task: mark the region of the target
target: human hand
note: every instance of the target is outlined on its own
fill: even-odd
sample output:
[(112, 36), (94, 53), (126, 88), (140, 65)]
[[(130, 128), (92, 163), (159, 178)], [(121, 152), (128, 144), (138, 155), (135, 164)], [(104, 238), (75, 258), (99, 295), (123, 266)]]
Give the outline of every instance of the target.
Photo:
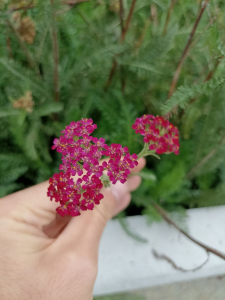
[[(125, 184), (118, 183), (108, 188), (103, 189), (104, 198), (98, 206), (92, 211), (83, 212), (81, 216), (73, 218), (56, 216), (55, 208), (59, 205), (48, 200), (47, 193), (48, 181), (0, 199), (0, 299), (5, 300), (43, 300), (59, 299), (74, 300), (89, 300), (93, 298), (93, 288), (97, 273), (98, 249), (101, 236), (107, 221), (124, 209), (129, 204), (131, 197), (130, 192), (138, 188), (141, 181), (140, 176), (130, 176)], [(137, 173), (145, 166), (145, 158), (140, 158), (138, 166), (130, 172)]]

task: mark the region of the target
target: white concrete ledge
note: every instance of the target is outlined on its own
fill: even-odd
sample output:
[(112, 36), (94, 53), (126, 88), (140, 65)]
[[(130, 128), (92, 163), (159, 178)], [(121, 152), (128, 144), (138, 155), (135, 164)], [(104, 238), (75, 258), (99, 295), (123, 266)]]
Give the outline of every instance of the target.
[[(127, 218), (131, 230), (149, 241), (145, 244), (137, 241), (126, 234), (117, 220), (110, 221), (106, 227), (100, 244), (99, 265), (99, 271), (94, 291), (94, 295), (103, 295), (128, 291), (176, 282), (191, 280), (199, 278), (221, 275), (225, 274), (225, 261), (210, 253), (209, 262), (199, 270), (194, 272), (183, 273), (174, 269), (168, 262), (156, 260), (152, 253), (153, 248), (162, 254), (165, 254), (175, 261), (177, 265), (183, 268), (190, 269), (202, 264), (206, 260), (207, 256), (205, 251), (182, 235), (175, 229), (164, 222), (148, 225), (144, 216), (136, 216)], [(188, 214), (187, 225), (189, 234), (202, 242), (225, 253), (225, 206), (218, 207), (195, 209), (188, 210)]]

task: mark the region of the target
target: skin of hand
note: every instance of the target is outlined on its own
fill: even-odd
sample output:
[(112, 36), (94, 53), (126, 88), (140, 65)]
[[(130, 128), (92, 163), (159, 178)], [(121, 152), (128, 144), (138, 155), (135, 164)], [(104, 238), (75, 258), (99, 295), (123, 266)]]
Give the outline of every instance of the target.
[[(138, 175), (130, 176), (125, 184), (118, 183), (102, 190), (104, 197), (100, 204), (91, 211), (84, 212), (78, 217), (73, 218), (56, 216), (55, 210), (59, 203), (49, 201), (47, 195), (48, 181), (4, 197), (0, 201), (0, 300), (63, 300), (93, 300), (93, 287), (97, 275), (98, 251), (101, 235), (108, 220), (127, 207), (131, 198), (130, 192), (138, 188), (142, 179)], [(141, 158), (137, 167), (131, 173), (138, 173), (145, 165), (145, 159)]]

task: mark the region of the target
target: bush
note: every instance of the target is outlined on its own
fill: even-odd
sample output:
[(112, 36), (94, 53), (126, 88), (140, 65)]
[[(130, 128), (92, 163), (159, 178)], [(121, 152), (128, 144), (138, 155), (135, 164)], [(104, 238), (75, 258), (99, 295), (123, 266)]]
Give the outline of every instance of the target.
[[(140, 151), (142, 146), (141, 137), (136, 136), (131, 127), (136, 118), (144, 114), (165, 115), (180, 129), (180, 155), (162, 155), (160, 161), (153, 157), (147, 159), (147, 168), (142, 175), (145, 179), (140, 189), (133, 194), (132, 204), (127, 210), (128, 215), (144, 213), (154, 218), (159, 218), (150, 203), (151, 199), (158, 202), (168, 209), (181, 210), (185, 208), (225, 204), (225, 145), (224, 52), (224, 14), (225, 2), (218, 0), (209, 3), (200, 18), (199, 13), (204, 5), (197, 1), (184, 1), (175, 3), (165, 0), (139, 1), (125, 0), (123, 10), (117, 0), (75, 1), (48, 1), (44, 0), (28, 1), (5, 1), (1, 4), (0, 43), (0, 129), (0, 197), (45, 180), (58, 170), (60, 156), (51, 149), (53, 138), (59, 136), (62, 129), (73, 120), (91, 117), (98, 126), (96, 136), (105, 138), (107, 143), (121, 143), (129, 148), (131, 153)], [(174, 74), (189, 39), (190, 45), (183, 61), (177, 84), (177, 89), (172, 91), (172, 96), (167, 100)], [(200, 21), (192, 38), (188, 38), (198, 17)], [(131, 4), (135, 4), (133, 13)]]

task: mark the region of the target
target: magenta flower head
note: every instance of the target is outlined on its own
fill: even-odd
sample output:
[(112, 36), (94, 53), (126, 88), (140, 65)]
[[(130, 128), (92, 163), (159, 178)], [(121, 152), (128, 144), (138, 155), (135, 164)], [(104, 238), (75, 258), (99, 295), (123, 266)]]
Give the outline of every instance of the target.
[(180, 149), (179, 140), (179, 132), (177, 128), (171, 123), (163, 118), (159, 116), (155, 117), (152, 115), (144, 115), (140, 118), (137, 118), (134, 125), (132, 125), (133, 130), (134, 129), (136, 134), (140, 134), (144, 137), (143, 139), (144, 143), (148, 145), (149, 150), (154, 150), (157, 154), (170, 153), (174, 152), (177, 156), (179, 153), (179, 147)]
[[(106, 145), (104, 139), (90, 136), (97, 127), (97, 125), (93, 123), (92, 119), (83, 119), (77, 122), (71, 122), (62, 132), (63, 135), (58, 139), (54, 139), (52, 149), (62, 154), (62, 163), (59, 167), (60, 172), (53, 175), (49, 182), (49, 186), (47, 194), (50, 199), (59, 202), (60, 206), (55, 210), (62, 216), (68, 215), (76, 217), (80, 215), (82, 211), (89, 210), (93, 210), (95, 205), (98, 205), (104, 197), (100, 190), (103, 188), (103, 183), (108, 185), (110, 181), (113, 185), (117, 182), (125, 183), (131, 169), (138, 165), (136, 154), (131, 155), (127, 147), (123, 147), (119, 144), (113, 144), (110, 146)], [(109, 158), (108, 162), (101, 162), (103, 155)]]

